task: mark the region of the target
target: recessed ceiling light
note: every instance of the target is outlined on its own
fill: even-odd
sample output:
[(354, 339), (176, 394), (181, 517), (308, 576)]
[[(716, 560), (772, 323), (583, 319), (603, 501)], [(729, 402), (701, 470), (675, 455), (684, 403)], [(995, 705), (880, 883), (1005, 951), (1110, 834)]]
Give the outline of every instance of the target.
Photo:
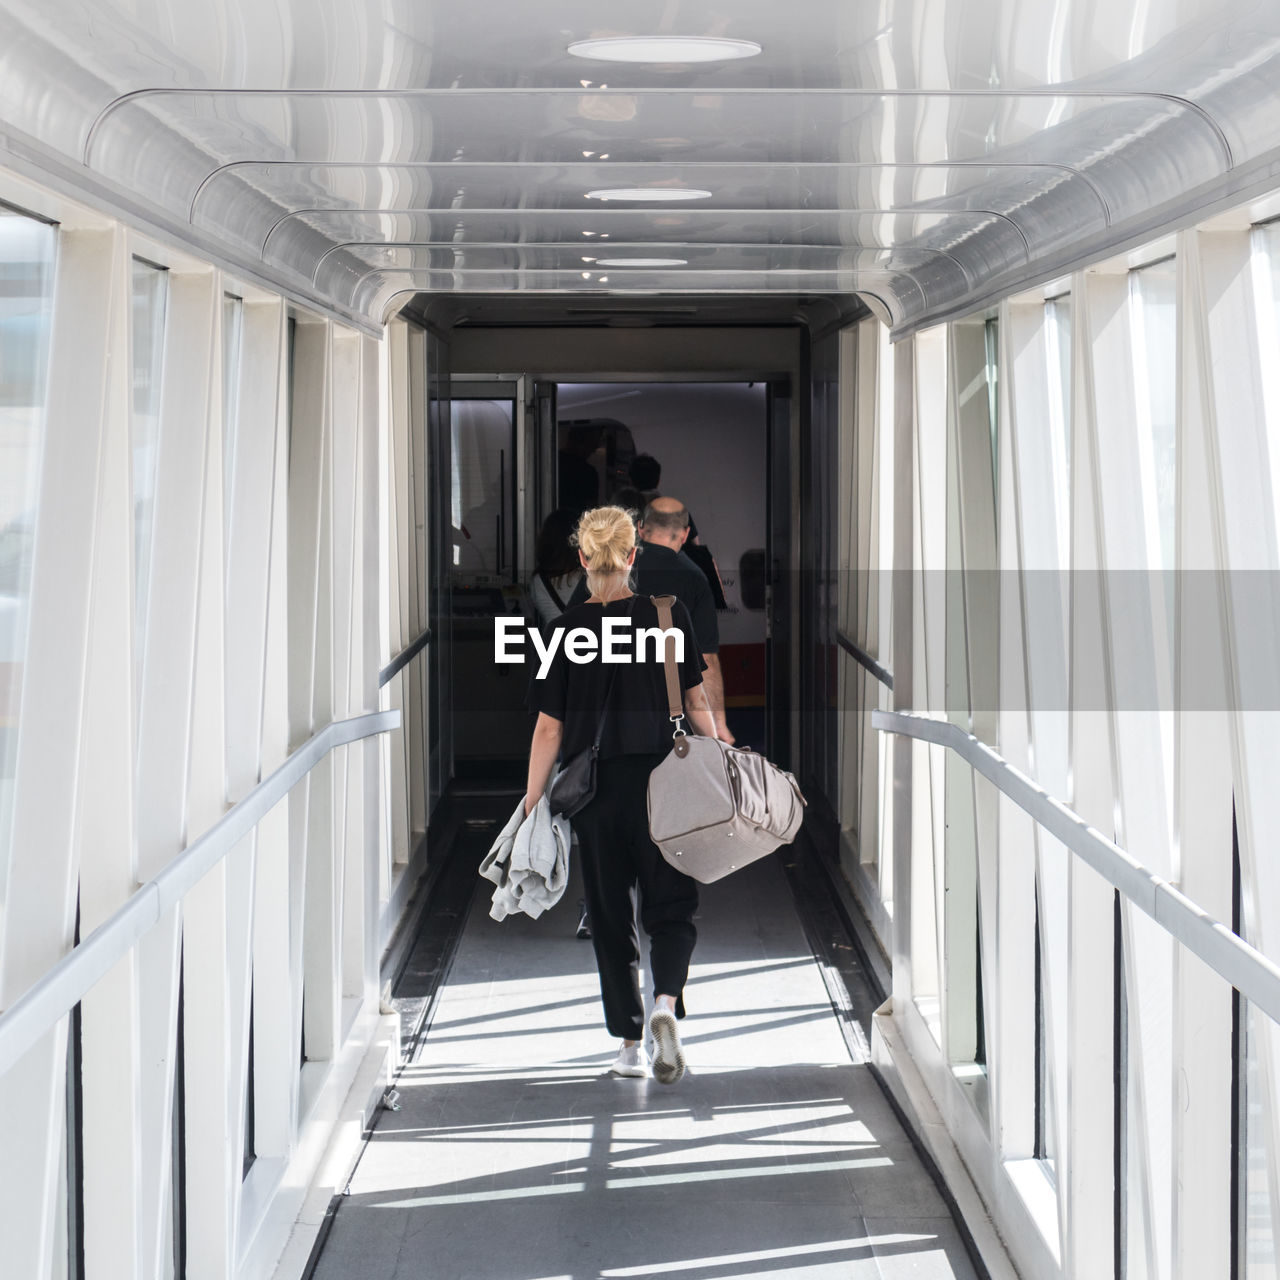
[(598, 260), (596, 265), (604, 267), (661, 268), (689, 265), (686, 259), (667, 258), (649, 258), (637, 257), (635, 258), (607, 258)]
[(761, 46), (753, 41), (723, 38), (692, 37), (640, 36), (590, 39), (577, 41), (568, 46), (568, 53), (576, 57), (615, 62), (640, 63), (697, 63), (733, 60), (756, 56), (762, 52)]
[(712, 192), (706, 190), (680, 187), (644, 187), (642, 188), (618, 188), (593, 190), (586, 193), (588, 198), (604, 201), (655, 202), (666, 202), (689, 201), (711, 198)]

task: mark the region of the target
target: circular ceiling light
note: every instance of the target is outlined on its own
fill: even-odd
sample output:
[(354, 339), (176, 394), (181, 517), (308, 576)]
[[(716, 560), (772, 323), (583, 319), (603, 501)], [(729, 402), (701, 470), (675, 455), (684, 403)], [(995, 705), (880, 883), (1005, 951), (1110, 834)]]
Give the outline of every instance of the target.
[(754, 41), (708, 37), (639, 36), (635, 37), (614, 37), (580, 40), (569, 45), (567, 51), (571, 56), (604, 61), (631, 63), (699, 63), (734, 60), (756, 56), (762, 52), (762, 47)]
[(634, 258), (606, 258), (598, 260), (597, 265), (603, 267), (660, 268), (675, 267), (688, 265), (688, 260), (673, 258), (656, 258), (636, 257)]
[(711, 198), (712, 192), (706, 190), (681, 187), (643, 187), (641, 188), (622, 188), (598, 189), (587, 192), (587, 198), (604, 201), (655, 202), (673, 202), (697, 200)]

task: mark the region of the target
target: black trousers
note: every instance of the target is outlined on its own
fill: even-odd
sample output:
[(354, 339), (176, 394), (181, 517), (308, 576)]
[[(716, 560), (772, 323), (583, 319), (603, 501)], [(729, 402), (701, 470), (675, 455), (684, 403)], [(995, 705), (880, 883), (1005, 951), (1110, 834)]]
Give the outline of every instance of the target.
[(677, 1016), (684, 1017), (682, 993), (696, 939), (693, 919), (698, 903), (697, 882), (668, 865), (648, 834), (647, 787), (649, 775), (664, 755), (625, 755), (597, 762), (597, 789), (592, 801), (571, 820), (577, 839), (607, 1027), (612, 1036), (636, 1041), (643, 1037), (643, 1008), (638, 985), (639, 950), (635, 895), (639, 891), (641, 922), (650, 940), (650, 960), (655, 993), (677, 996)]

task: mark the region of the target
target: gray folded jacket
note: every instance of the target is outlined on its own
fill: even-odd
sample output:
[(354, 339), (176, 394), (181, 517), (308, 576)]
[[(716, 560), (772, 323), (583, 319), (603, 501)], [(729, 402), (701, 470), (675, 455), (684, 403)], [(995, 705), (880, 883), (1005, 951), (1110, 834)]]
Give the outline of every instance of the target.
[(500, 921), (513, 912), (521, 912), (535, 919), (559, 901), (567, 885), (571, 828), (563, 816), (552, 816), (547, 799), (542, 796), (531, 814), (525, 818), (523, 798), (480, 865), (479, 874), (497, 885), (492, 897), (491, 918)]

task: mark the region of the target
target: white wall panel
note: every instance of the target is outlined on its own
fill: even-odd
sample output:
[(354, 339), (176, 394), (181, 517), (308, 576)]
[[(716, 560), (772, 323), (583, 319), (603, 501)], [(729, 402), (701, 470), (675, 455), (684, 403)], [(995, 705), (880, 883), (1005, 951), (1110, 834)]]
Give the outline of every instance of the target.
[[(134, 723), (132, 570), (134, 526), (131, 480), (129, 361), (111, 360), (103, 410), (97, 424), (101, 453), (90, 591), (90, 624), (76, 817), (82, 934), (88, 935), (128, 900), (135, 886), (133, 800)], [(81, 1027), (83, 1159), (101, 1175), (84, 1182), (84, 1244), (87, 1270), (96, 1275), (135, 1275), (140, 1267), (141, 1184), (139, 1022), (136, 955), (128, 955), (81, 1002)], [(129, 351), (129, 262), (123, 236), (117, 236), (111, 252), (111, 299), (107, 337), (109, 351)]]
[[(192, 516), (202, 510), (210, 391), (217, 376), (214, 315), (221, 304), (218, 275), (208, 268), (169, 272), (165, 363), (155, 481), (151, 562), (154, 581), (167, 584), (163, 595), (153, 594), (146, 622), (149, 643), (142, 669), (135, 791), (147, 801), (137, 805), (137, 877), (142, 882), (156, 875), (186, 843), (187, 783), (191, 736), (201, 520)], [(182, 927), (176, 908), (138, 947), (138, 966), (141, 1055), (139, 1089), (142, 1110), (143, 1276), (166, 1276), (174, 1173), (171, 1157)]]
[[(1033, 1051), (1035, 983), (1035, 913), (1026, 907), (1035, 901), (1035, 826), (1031, 820), (1002, 796), (997, 804), (995, 888), (997, 907), (998, 960), (989, 980), (1000, 1015), (990, 1039), (994, 1047), (994, 1141), (1007, 1158), (1029, 1159), (1035, 1155), (1035, 1056)], [(1028, 772), (1031, 745), (1027, 698), (1026, 622), (1018, 572), (1024, 553), (1022, 493), (1019, 472), (1019, 439), (1014, 420), (1035, 389), (1038, 328), (1035, 315), (1007, 304), (1000, 310), (999, 323), (1003, 338), (999, 376), (1000, 402), (997, 445), (999, 514), (997, 526), (999, 657), (995, 731), (1003, 753), (1016, 767)]]
[[(1230, 693), (1236, 812), (1239, 826), (1244, 932), (1253, 944), (1273, 958), (1280, 954), (1280, 868), (1272, 852), (1280, 803), (1275, 781), (1280, 764), (1280, 673), (1275, 660), (1275, 636), (1280, 635), (1280, 594), (1276, 587), (1280, 556), (1276, 533), (1277, 494), (1271, 490), (1276, 469), (1276, 425), (1266, 419), (1262, 360), (1275, 358), (1240, 336), (1256, 330), (1260, 305), (1247, 237), (1232, 231), (1198, 231), (1192, 264), (1197, 264), (1208, 356), (1205, 367), (1210, 405), (1219, 428), (1213, 435), (1214, 454), (1208, 473), (1216, 482), (1212, 500), (1219, 535), (1218, 558), (1226, 579), (1226, 614), (1232, 654)], [(1260, 1115), (1270, 1206), (1255, 1206), (1270, 1223), (1260, 1231), (1270, 1244), (1261, 1251), (1274, 1257), (1277, 1226), (1280, 1222), (1280, 1029), (1274, 1022), (1259, 1025)]]
[[(1125, 273), (1091, 273), (1088, 279), (1093, 398), (1090, 406), (1095, 432), (1101, 520), (1099, 566), (1103, 570), (1105, 627), (1116, 761), (1116, 838), (1135, 858), (1166, 879), (1173, 876), (1169, 810), (1165, 786), (1165, 741), (1161, 723), (1170, 704), (1160, 675), (1167, 673), (1166, 613), (1162, 596), (1166, 580), (1157, 557), (1153, 484), (1142, 455), (1143, 417), (1137, 405), (1146, 393), (1138, 378), (1132, 284)], [(1126, 1195), (1132, 1197), (1126, 1223), (1131, 1272), (1154, 1277), (1168, 1275), (1172, 1196), (1168, 1118), (1172, 1113), (1171, 1045), (1173, 950), (1168, 933), (1123, 903), (1126, 996), (1127, 1076), (1129, 1088)]]
[[(319, 727), (375, 704), (379, 605), (379, 425), (385, 391), (377, 343), (302, 316), (292, 387), (285, 303), (52, 197), (46, 207), (62, 217), (36, 536), (14, 811), (14, 856), (0, 893), (0, 1009), (5, 1009), (71, 947), (78, 904), (82, 935), (106, 920)], [(183, 1196), (186, 1275), (260, 1280), (279, 1256), (342, 1101), (315, 1102), (348, 1082), (378, 1033), (377, 978), (384, 923), (378, 917), (377, 750), (359, 744), (332, 754), (86, 994), (80, 1012), (77, 1134), (67, 1134), (67, 1018), (0, 1080), (0, 1224), (6, 1264), (28, 1280), (66, 1276), (79, 1247), (71, 1216), (82, 1224), (85, 1280), (174, 1275), (176, 1196)], [(155, 415), (149, 605), (134, 621), (135, 535), (131, 423), (131, 255), (137, 252), (165, 273), (166, 327), (146, 333), (164, 352), (151, 371)], [(243, 342), (224, 350), (225, 295), (235, 295)], [(311, 1065), (299, 1072), (305, 979)], [(68, 1153), (79, 1150), (84, 1166), (69, 1188)], [(176, 1135), (186, 1160), (174, 1168)]]
[[(1178, 640), (1174, 675), (1178, 701), (1174, 775), (1174, 843), (1179, 887), (1217, 920), (1231, 921), (1233, 904), (1231, 865), (1233, 786), (1227, 656), (1229, 645), (1223, 613), (1223, 584), (1217, 569), (1220, 540), (1213, 496), (1218, 484), (1213, 437), (1218, 427), (1209, 394), (1211, 382), (1198, 237), (1190, 232), (1178, 239), (1179, 393), (1177, 519), (1178, 598), (1175, 612)], [(1174, 1187), (1171, 1275), (1180, 1280), (1211, 1274), (1230, 1252), (1232, 1235), (1231, 1174), (1233, 1139), (1230, 1122), (1232, 1005), (1229, 987), (1179, 947), (1173, 993), (1175, 1084), (1173, 1141)]]
[[(17, 753), (10, 864), (5, 887), (3, 936), (0, 940), (0, 1005), (7, 1007), (68, 949), (73, 941), (79, 872), (76, 862), (76, 801), (90, 629), (90, 592), (103, 456), (103, 423), (114, 373), (108, 355), (113, 313), (124, 303), (115, 296), (125, 277), (124, 229), (67, 232), (60, 236), (50, 368), (76, 366), (77, 378), (50, 378), (32, 577), (23, 711)], [(66, 1033), (64, 1021), (6, 1075), (0, 1095), (0, 1129), (7, 1135), (0, 1178), (0, 1237), (9, 1242), (5, 1261), (19, 1274), (40, 1278), (50, 1274), (55, 1228), (53, 1220), (64, 1123)]]
[[(893, 541), (895, 580), (895, 705), (960, 721), (1151, 871), (1177, 885), (1213, 919), (1232, 923), (1232, 806), (1240, 824), (1241, 931), (1272, 956), (1280, 944), (1280, 881), (1265, 848), (1280, 823), (1274, 779), (1280, 769), (1280, 538), (1274, 477), (1280, 474), (1280, 398), (1272, 372), (1280, 278), (1275, 242), (1242, 212), (1001, 305), (995, 475), (979, 398), (979, 317), (917, 335), (898, 349), (898, 457), (914, 464), (894, 496), (913, 510)], [(1270, 1274), (1280, 1199), (1279, 1032), (1246, 1004), (1235, 1023), (1230, 987), (1113, 889), (1009, 801), (985, 801), (963, 764), (918, 741), (894, 741), (897, 829), (896, 904), (912, 903), (894, 939), (893, 1020), (911, 1057), (1006, 1242), (1029, 1275), (1167, 1277)], [(957, 1069), (973, 1051), (972, 928), (981, 915), (988, 1133), (972, 1123), (973, 1068)], [(845, 370), (859, 431), (876, 374), (859, 360)], [(869, 757), (845, 754), (841, 811), (856, 800)], [(935, 1043), (918, 1031), (940, 998), (944, 1037)], [(1001, 573), (990, 600), (973, 571), (995, 564)], [(942, 566), (958, 577), (938, 592), (928, 574)], [(852, 873), (856, 894), (875, 890)]]

